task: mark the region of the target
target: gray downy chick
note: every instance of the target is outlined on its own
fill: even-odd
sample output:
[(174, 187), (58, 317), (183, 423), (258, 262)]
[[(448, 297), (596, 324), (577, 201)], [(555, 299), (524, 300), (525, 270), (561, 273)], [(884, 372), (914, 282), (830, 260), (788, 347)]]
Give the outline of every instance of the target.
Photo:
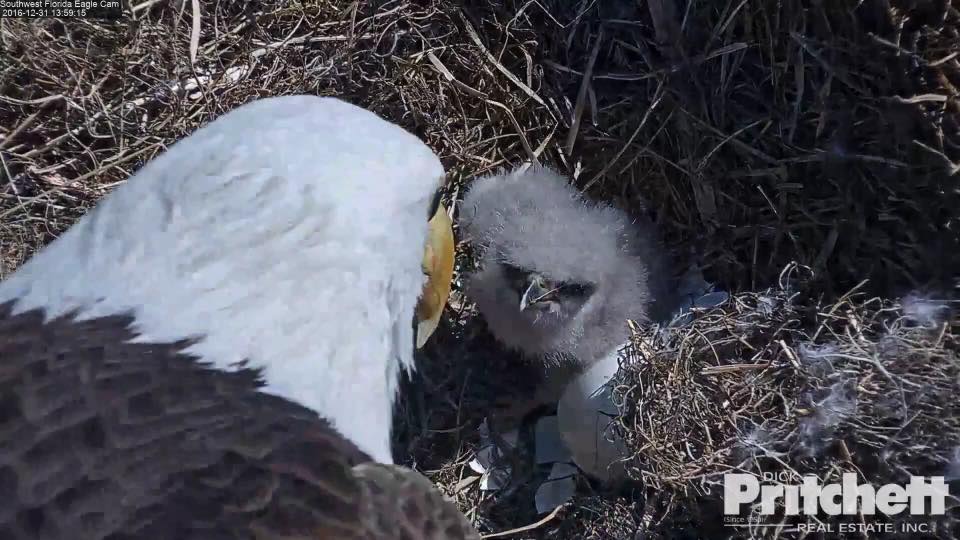
[(667, 317), (672, 307), (666, 258), (651, 223), (632, 222), (625, 213), (615, 208), (586, 200), (565, 178), (548, 169), (538, 167), (477, 179), (465, 197), (460, 212), (462, 230), (480, 250), (479, 270), (468, 278), (467, 293), (475, 301), (493, 335), (506, 346), (543, 363), (551, 380), (541, 401), (557, 399), (564, 384), (573, 375), (620, 347), (629, 337), (627, 318), (644, 325)]

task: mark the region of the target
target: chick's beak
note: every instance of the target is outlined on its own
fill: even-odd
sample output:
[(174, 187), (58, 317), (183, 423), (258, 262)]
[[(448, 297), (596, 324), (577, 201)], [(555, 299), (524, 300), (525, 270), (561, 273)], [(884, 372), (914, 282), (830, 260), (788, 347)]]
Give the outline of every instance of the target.
[(422, 262), (423, 270), (427, 278), (416, 309), (416, 348), (421, 348), (436, 329), (449, 296), (453, 271), (455, 254), (452, 222), (444, 206), (439, 204), (436, 212), (429, 222), (428, 237)]
[(524, 311), (530, 307), (546, 299), (552, 291), (547, 285), (543, 277), (536, 274), (531, 274), (529, 280), (529, 285), (522, 295), (520, 303), (520, 311)]

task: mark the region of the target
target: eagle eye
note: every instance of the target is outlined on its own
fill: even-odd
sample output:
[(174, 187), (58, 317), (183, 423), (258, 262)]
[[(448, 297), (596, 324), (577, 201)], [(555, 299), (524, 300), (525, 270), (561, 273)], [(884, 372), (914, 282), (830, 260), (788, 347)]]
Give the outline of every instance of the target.
[(588, 283), (565, 283), (561, 288), (562, 291), (569, 296), (583, 297), (590, 296), (593, 292), (594, 286)]
[(508, 263), (501, 263), (501, 269), (505, 279), (509, 287), (521, 295), (525, 291), (529, 284), (529, 278), (531, 271), (525, 269)]
[(560, 289), (566, 296), (581, 298), (587, 297), (593, 294), (595, 288), (593, 284), (570, 283), (565, 283), (561, 285)]

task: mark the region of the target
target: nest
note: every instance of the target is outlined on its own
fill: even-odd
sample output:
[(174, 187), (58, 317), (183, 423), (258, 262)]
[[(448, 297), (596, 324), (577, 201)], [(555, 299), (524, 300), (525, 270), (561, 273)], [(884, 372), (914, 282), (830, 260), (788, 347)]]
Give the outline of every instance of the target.
[[(834, 332), (848, 331), (843, 312), (818, 320), (810, 305), (856, 309), (866, 337), (893, 313), (889, 299), (923, 285), (950, 291), (960, 273), (960, 186), (960, 15), (954, 2), (901, 0), (744, 2), (582, 1), (249, 1), (187, 2), (131, 1), (125, 20), (2, 20), (0, 34), (0, 278), (68, 227), (104, 194), (169, 145), (226, 111), (257, 97), (287, 94), (335, 95), (372, 110), (416, 134), (434, 149), (450, 173), (446, 202), (456, 201), (471, 178), (532, 160), (563, 170), (588, 194), (636, 213), (651, 212), (670, 245), (686, 246), (676, 255), (700, 264), (707, 279), (729, 291), (762, 291), (777, 283), (782, 268), (794, 261), (814, 270), (800, 298), (783, 290), (739, 295), (719, 313), (699, 314), (695, 326), (712, 317), (754, 326), (709, 335), (726, 354), (720, 361), (690, 355), (707, 343), (691, 336), (678, 360), (649, 366), (648, 372), (627, 374), (625, 396), (695, 434), (699, 444), (687, 450), (674, 445), (678, 432), (655, 417), (624, 416), (637, 452), (634, 476), (665, 491), (656, 505), (637, 494), (584, 493), (580, 510), (565, 509), (544, 522), (522, 503), (479, 494), (465, 464), (474, 448), (476, 428), (497, 396), (508, 395), (519, 378), (515, 360), (495, 347), (465, 300), (456, 293), (443, 328), (420, 362), (420, 375), (401, 400), (396, 423), (396, 455), (439, 483), (487, 533), (518, 529), (510, 538), (622, 538), (621, 522), (653, 533), (664, 514), (636, 512), (694, 504), (707, 493), (709, 471), (774, 467), (764, 453), (806, 448), (811, 454), (793, 466), (812, 470), (844, 440), (852, 457), (891, 444), (893, 454), (927, 471), (923, 456), (940, 464), (945, 451), (929, 433), (916, 435), (934, 450), (899, 448), (882, 429), (854, 438), (851, 430), (902, 414), (935, 414), (936, 398), (912, 392), (912, 401), (869, 401), (870, 392), (894, 397), (892, 380), (915, 381), (944, 375), (881, 364), (893, 379), (860, 361), (829, 357), (830, 372), (814, 373), (810, 359)], [(851, 392), (857, 398), (854, 416), (816, 412), (823, 399), (849, 410)], [(905, 363), (938, 359), (932, 347), (898, 355)], [(898, 329), (883, 347), (905, 346), (922, 337)], [(734, 421), (703, 427), (704, 419), (730, 416), (731, 407), (748, 407)], [(953, 433), (953, 418), (944, 413), (941, 425), (920, 423), (939, 433)], [(767, 368), (724, 366), (734, 359), (745, 364), (772, 361)], [(768, 389), (774, 376), (779, 393), (761, 402)], [(668, 398), (646, 393), (664, 384)], [(466, 253), (457, 267), (468, 271), (472, 262)], [(764, 316), (761, 303), (782, 302)], [(697, 367), (730, 370), (698, 375)], [(857, 343), (835, 338), (837, 348)], [(697, 537), (697, 521), (684, 528)], [(856, 296), (843, 296), (862, 282)]]
[(782, 266), (794, 260), (816, 269), (821, 287), (837, 295), (867, 277), (874, 291), (954, 279), (960, 253), (954, 209), (960, 206), (960, 124), (958, 111), (960, 12), (947, 2), (789, 2), (715, 6), (709, 3), (634, 2), (430, 2), (216, 2), (193, 13), (189, 3), (135, 2), (130, 21), (5, 20), (0, 30), (0, 116), (5, 184), (0, 203), (5, 273), (75, 220), (92, 202), (168, 145), (234, 106), (260, 96), (300, 93), (336, 95), (370, 109), (418, 134), (438, 153), (451, 174), (451, 200), (468, 178), (527, 160), (542, 161), (570, 174), (583, 189), (632, 210), (648, 200), (670, 241), (696, 247), (710, 278), (731, 290), (753, 290), (773, 282)]
[[(725, 473), (748, 473), (760, 477), (794, 479), (815, 474), (822, 483), (840, 482), (843, 473), (855, 473), (861, 484), (909, 483), (909, 475), (955, 478), (960, 440), (960, 333), (960, 325), (949, 302), (914, 296), (895, 302), (852, 291), (832, 303), (815, 302), (803, 291), (804, 281), (785, 279), (780, 286), (761, 292), (736, 295), (722, 306), (695, 314), (691, 322), (659, 332), (648, 329), (634, 334), (634, 343), (618, 377), (617, 395), (623, 407), (619, 427), (634, 454), (629, 462), (631, 475), (645, 485), (661, 507), (647, 508), (655, 522), (663, 521), (682, 505), (687, 513), (703, 508), (706, 528), (719, 515)], [(940, 538), (956, 537), (960, 525), (948, 515), (938, 525)]]

